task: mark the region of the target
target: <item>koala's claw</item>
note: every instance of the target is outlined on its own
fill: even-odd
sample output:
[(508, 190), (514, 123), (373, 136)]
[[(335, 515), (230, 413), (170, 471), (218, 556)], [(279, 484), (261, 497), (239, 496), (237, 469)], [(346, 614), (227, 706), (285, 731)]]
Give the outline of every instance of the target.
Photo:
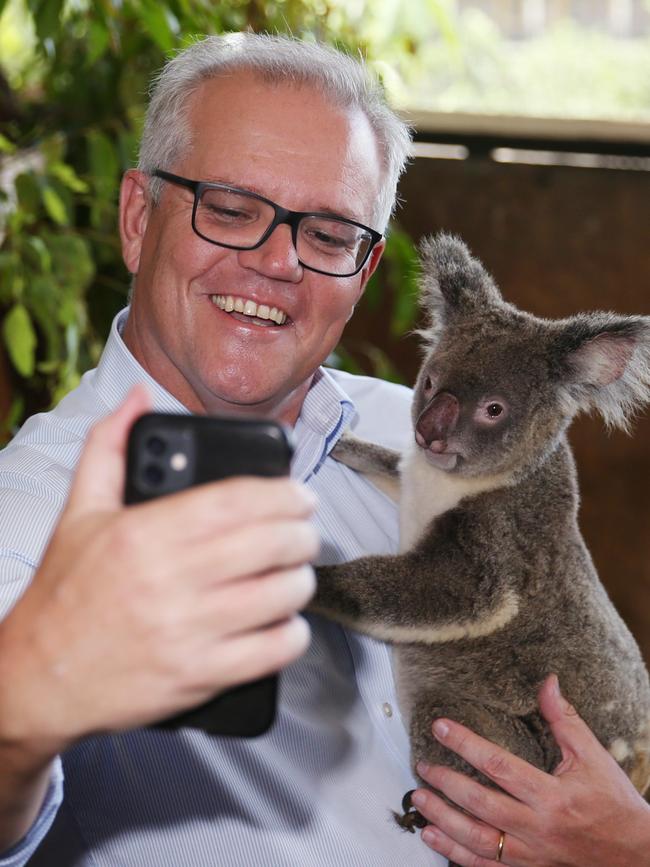
[(411, 797), (414, 790), (409, 790), (404, 796), (402, 800), (402, 805), (403, 815), (393, 812), (396, 823), (403, 829), (415, 834), (415, 828), (423, 828), (429, 823), (412, 805)]
[(403, 810), (405, 814), (414, 808), (411, 800), (414, 789), (413, 789), (406, 792), (402, 799), (401, 805)]

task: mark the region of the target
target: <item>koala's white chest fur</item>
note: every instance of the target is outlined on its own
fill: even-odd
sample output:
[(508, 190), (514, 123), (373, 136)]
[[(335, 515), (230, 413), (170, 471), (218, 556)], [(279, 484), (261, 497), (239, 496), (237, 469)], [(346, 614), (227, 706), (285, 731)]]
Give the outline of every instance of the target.
[(420, 448), (414, 443), (405, 451), (400, 463), (400, 552), (410, 550), (435, 518), (455, 507), (462, 499), (490, 490), (507, 485), (510, 481), (509, 477), (503, 475), (486, 477), (463, 477), (446, 472), (430, 464)]

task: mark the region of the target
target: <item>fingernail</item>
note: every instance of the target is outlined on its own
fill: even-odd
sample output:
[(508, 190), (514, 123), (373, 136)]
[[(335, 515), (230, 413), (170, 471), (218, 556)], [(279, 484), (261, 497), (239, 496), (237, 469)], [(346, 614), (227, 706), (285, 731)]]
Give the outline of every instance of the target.
[(551, 689), (553, 693), (556, 697), (560, 697), (561, 694), (559, 684), (559, 679), (554, 673), (551, 677)]
[(426, 802), (426, 797), (423, 792), (415, 790), (411, 796), (411, 802), (417, 807), (423, 807)]
[(442, 740), (446, 738), (449, 732), (449, 725), (443, 720), (436, 720), (433, 724), (433, 732), (437, 739)]
[(421, 836), (424, 842), (428, 845), (432, 846), (436, 844), (438, 840), (438, 836), (436, 830), (431, 826), (426, 826), (422, 831)]
[(431, 769), (431, 765), (424, 761), (418, 761), (416, 765), (416, 769), (417, 773), (421, 776), (425, 776)]

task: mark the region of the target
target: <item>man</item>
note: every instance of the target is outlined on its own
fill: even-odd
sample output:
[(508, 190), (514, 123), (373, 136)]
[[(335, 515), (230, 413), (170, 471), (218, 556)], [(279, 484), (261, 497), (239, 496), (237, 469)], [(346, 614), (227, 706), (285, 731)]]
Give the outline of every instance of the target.
[[(51, 414), (29, 421), (0, 461), (4, 523), (0, 538), (3, 597), (13, 606), (0, 631), (0, 759), (9, 770), (0, 788), (2, 867), (25, 864), (36, 848), (33, 865), (343, 865), (444, 864), (419, 838), (397, 832), (387, 812), (411, 781), (406, 736), (397, 713), (387, 648), (314, 616), (310, 648), (299, 611), (313, 586), (303, 563), (315, 554), (314, 538), (305, 524), (312, 507), (307, 497), (285, 480), (235, 480), (128, 510), (118, 504), (128, 423), (147, 407), (147, 397), (129, 387), (145, 382), (158, 410), (265, 415), (294, 426), (297, 447), (292, 473), (318, 495), (322, 562), (349, 559), (364, 553), (396, 550), (395, 507), (366, 481), (327, 457), (344, 427), (398, 447), (408, 434), (409, 392), (396, 386), (325, 371), (319, 367), (336, 343), (382, 253), (385, 229), (409, 141), (404, 127), (390, 114), (358, 65), (330, 51), (281, 39), (239, 35), (198, 42), (168, 65), (151, 100), (138, 169), (127, 173), (122, 187), (120, 224), (124, 259), (135, 280), (130, 310), (117, 318), (98, 369)], [(163, 732), (145, 724), (198, 702), (229, 685), (283, 666), (278, 722), (257, 740), (211, 738), (197, 731)], [(549, 815), (546, 802), (512, 826), (498, 810), (499, 824), (485, 824), (430, 802), (422, 810), (439, 828), (435, 846), (464, 864), (477, 846), (506, 863), (531, 863), (527, 848)], [(88, 429), (113, 409), (89, 439), (68, 503), (41, 564), (37, 567), (70, 485), (71, 474)], [(572, 720), (549, 690), (545, 706), (561, 736)], [(642, 816), (623, 781), (614, 779), (628, 815)], [(466, 734), (473, 760), (482, 763), (489, 745)], [(524, 790), (533, 769), (517, 767), (512, 779)], [(610, 765), (598, 777), (598, 793), (611, 784)], [(59, 765), (54, 757), (63, 751), (64, 800)], [(448, 742), (454, 748), (459, 731), (450, 724)], [(589, 734), (566, 735), (570, 748)]]

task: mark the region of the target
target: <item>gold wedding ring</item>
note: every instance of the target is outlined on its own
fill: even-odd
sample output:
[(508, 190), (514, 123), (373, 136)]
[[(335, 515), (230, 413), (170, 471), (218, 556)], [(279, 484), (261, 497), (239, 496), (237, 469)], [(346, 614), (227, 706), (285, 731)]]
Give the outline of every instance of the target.
[(501, 862), (504, 845), (505, 837), (506, 835), (504, 831), (500, 831), (500, 833), (495, 861), (497, 862)]

